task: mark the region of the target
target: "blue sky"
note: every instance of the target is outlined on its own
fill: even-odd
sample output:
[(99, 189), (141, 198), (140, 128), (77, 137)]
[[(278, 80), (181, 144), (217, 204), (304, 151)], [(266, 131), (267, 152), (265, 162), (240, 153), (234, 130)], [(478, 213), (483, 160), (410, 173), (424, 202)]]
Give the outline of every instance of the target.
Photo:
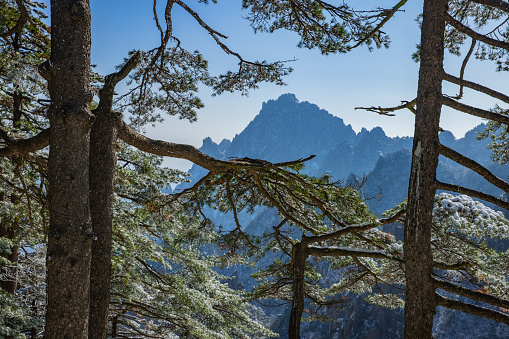
[[(410, 59), (420, 35), (416, 19), (423, 2), (412, 2), (383, 28), (391, 36), (391, 47), (370, 52), (363, 46), (347, 54), (324, 56), (317, 51), (297, 48), (298, 35), (287, 32), (277, 32), (273, 34), (254, 34), (247, 21), (241, 17), (246, 14), (241, 8), (241, 1), (220, 0), (218, 4), (206, 5), (197, 1), (188, 1), (189, 6), (199, 13), (210, 26), (229, 37), (226, 42), (231, 49), (240, 53), (245, 59), (270, 61), (296, 59), (291, 65), (295, 70), (286, 79), (287, 86), (282, 87), (271, 84), (261, 84), (259, 89), (251, 92), (248, 97), (237, 94), (224, 94), (213, 98), (206, 88), (200, 95), (206, 107), (199, 111), (198, 122), (192, 124), (168, 116), (163, 124), (146, 130), (149, 136), (170, 141), (191, 144), (198, 147), (207, 135), (217, 142), (241, 132), (260, 110), (262, 102), (275, 98), (284, 93), (294, 93), (300, 101), (312, 102), (341, 118), (358, 132), (363, 126), (369, 129), (380, 125), (389, 136), (404, 136), (413, 134), (413, 115), (407, 110), (399, 112), (396, 117), (379, 116), (374, 113), (353, 109), (358, 106), (396, 106), (403, 100), (411, 100), (416, 96), (418, 65)], [(153, 19), (151, 1), (116, 0), (91, 0), (92, 18), (92, 62), (97, 65), (96, 70), (103, 74), (111, 73), (127, 54), (128, 50), (139, 49), (145, 50), (155, 48), (160, 40)], [(189, 15), (179, 8), (174, 13), (174, 33), (189, 50), (200, 50), (208, 60), (211, 71), (216, 72), (235, 69), (237, 61), (234, 57), (227, 56)], [(495, 73), (493, 64), (486, 62), (472, 62), (467, 68), (465, 77), (503, 90), (507, 83), (506, 74)], [(441, 121), (441, 126), (452, 131), (458, 138), (479, 123), (480, 119), (444, 110)], [(448, 73), (457, 74), (462, 59), (446, 54), (445, 66)], [(464, 102), (487, 108), (493, 107), (493, 100), (477, 95)], [(190, 165), (184, 162), (174, 161), (166, 163), (183, 169)], [(445, 86), (445, 92), (452, 95), (457, 94), (457, 87)], [(384, 1), (383, 6), (392, 7), (393, 3)], [(164, 1), (159, 0), (160, 9), (164, 8)], [(366, 6), (375, 1), (364, 2)]]

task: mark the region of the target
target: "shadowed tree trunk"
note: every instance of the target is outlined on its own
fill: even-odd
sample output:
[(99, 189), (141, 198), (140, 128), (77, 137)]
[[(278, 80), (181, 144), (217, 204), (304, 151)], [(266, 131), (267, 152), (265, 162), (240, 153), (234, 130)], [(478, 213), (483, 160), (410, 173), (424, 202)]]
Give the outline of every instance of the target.
[(115, 150), (117, 135), (117, 120), (111, 115), (95, 109), (97, 118), (91, 131), (90, 170), (90, 205), (92, 226), (94, 235), (94, 240), (92, 244), (92, 253), (90, 279), (90, 323), (94, 325), (89, 327), (89, 338), (106, 338), (108, 325), (108, 308), (110, 296), (111, 257), (112, 239), (113, 199), (113, 183), (116, 164), (116, 155)]
[(305, 264), (307, 257), (303, 243), (297, 243), (293, 245), (292, 271), (293, 269), (293, 287), (292, 306), (290, 316), (288, 334), (290, 339), (300, 339), (300, 331), (301, 319), (304, 308), (304, 301), (305, 297), (304, 292), (304, 282)]
[(409, 185), (408, 198), (407, 217), (405, 222), (404, 247), (406, 274), (405, 333), (406, 339), (431, 338), (432, 334), (433, 317), (435, 310), (435, 289), (431, 276), (433, 268), (431, 248), (431, 235), (432, 213), (434, 200), (436, 169), (438, 164), (439, 146), (439, 123), (441, 110), (443, 62), (443, 41), (447, 8), (447, 0), (425, 0), (424, 4), (421, 37), (420, 63), (417, 102), (411, 173)]
[[(11, 267), (7, 267), (3, 270), (6, 275), (6, 279), (0, 281), (0, 287), (13, 295), (17, 289), (17, 278), (18, 270), (17, 265)], [(17, 90), (12, 94), (13, 100), (13, 128), (19, 128), (22, 112), (22, 105), (23, 95)], [(11, 240), (15, 240), (17, 235), (17, 229), (19, 225), (12, 219), (8, 224), (4, 219), (0, 223), (0, 236)], [(3, 252), (0, 255), (13, 263), (17, 263), (19, 255), (19, 246), (13, 246), (9, 249), (11, 253)], [(19, 197), (13, 193), (10, 198), (12, 203), (17, 204), (19, 203)], [(5, 194), (3, 191), (0, 195), (0, 201), (5, 200)], [(14, 158), (13, 161), (19, 161), (19, 158)]]
[(89, 104), (92, 98), (89, 82), (90, 52), (90, 10), (88, 1), (64, 0), (51, 0), (51, 59), (40, 65), (40, 72), (47, 79), (51, 102), (48, 114), (50, 125), (50, 151), (48, 163), (49, 175), (49, 201), (50, 223), (48, 234), (47, 265), (47, 302), (45, 338), (88, 338), (88, 320), (90, 276), (90, 253), (92, 238), (89, 204), (89, 155), (90, 131), (94, 118), (90, 111)]
[(108, 314), (110, 297), (111, 259), (112, 237), (114, 177), (116, 169), (116, 147), (120, 118), (112, 111), (114, 91), (116, 84), (127, 76), (130, 71), (135, 67), (139, 60), (141, 54), (137, 53), (122, 67), (119, 72), (108, 75), (105, 79), (105, 84), (99, 93), (100, 101), (98, 106), (93, 113), (97, 117), (91, 131), (90, 148), (90, 204), (92, 227), (94, 235), (94, 240), (92, 244), (92, 254), (90, 278), (90, 323), (94, 325), (89, 327), (89, 338), (106, 338), (108, 326)]
[[(5, 274), (5, 279), (0, 281), (0, 287), (6, 291), (11, 294), (15, 293), (17, 289), (17, 277), (18, 271), (17, 266), (8, 267), (2, 268), (2, 275)], [(15, 220), (8, 223), (3, 219), (0, 223), (0, 236), (11, 240), (15, 240), (17, 235), (17, 226)], [(19, 246), (13, 246), (9, 249), (11, 253), (5, 252), (1, 252), (0, 255), (8, 260), (13, 263), (17, 263), (19, 254)], [(11, 197), (11, 202), (16, 204), (19, 198), (13, 194)], [(5, 200), (5, 194), (2, 192), (0, 195), (0, 201)]]

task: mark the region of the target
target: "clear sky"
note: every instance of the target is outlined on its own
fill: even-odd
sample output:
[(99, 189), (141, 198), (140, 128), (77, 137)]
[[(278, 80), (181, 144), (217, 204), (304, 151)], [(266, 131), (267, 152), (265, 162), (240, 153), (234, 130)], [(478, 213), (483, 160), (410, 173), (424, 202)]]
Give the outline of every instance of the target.
[[(206, 5), (197, 1), (186, 2), (213, 28), (228, 36), (226, 42), (231, 49), (240, 53), (245, 59), (270, 61), (298, 59), (290, 64), (295, 70), (286, 79), (287, 86), (282, 87), (270, 84), (261, 84), (259, 89), (251, 92), (248, 97), (237, 94), (225, 94), (215, 97), (206, 89), (199, 93), (206, 106), (198, 113), (198, 122), (192, 124), (168, 116), (163, 124), (146, 130), (149, 136), (174, 142), (191, 144), (199, 148), (203, 139), (208, 136), (218, 143), (224, 138), (231, 139), (245, 127), (258, 113), (263, 102), (275, 98), (284, 93), (294, 93), (300, 101), (312, 102), (341, 118), (358, 132), (363, 126), (369, 129), (380, 125), (389, 136), (405, 136), (413, 134), (413, 115), (407, 110), (399, 112), (396, 117), (379, 116), (374, 113), (353, 109), (358, 106), (396, 106), (403, 100), (411, 100), (416, 96), (418, 65), (410, 59), (419, 40), (418, 24), (415, 20), (422, 7), (422, 2), (409, 2), (404, 12), (400, 12), (383, 28), (391, 37), (391, 47), (370, 52), (363, 46), (347, 54), (323, 56), (319, 52), (296, 48), (299, 39), (296, 34), (282, 31), (271, 34), (254, 34), (247, 21), (242, 17), (247, 13), (241, 10), (241, 0), (219, 0), (219, 4)], [(92, 62), (97, 65), (96, 70), (102, 74), (111, 73), (127, 54), (129, 50), (138, 49), (147, 50), (157, 46), (160, 38), (152, 16), (152, 1), (116, 0), (91, 0), (92, 18)], [(227, 56), (192, 18), (180, 8), (175, 9), (173, 19), (174, 33), (189, 50), (199, 50), (209, 61), (210, 71), (217, 72), (236, 68), (236, 57)], [(464, 78), (490, 85), (495, 89), (504, 90), (507, 85), (507, 74), (495, 73), (493, 64), (488, 62), (471, 62), (467, 68)], [(459, 138), (482, 120), (445, 110), (442, 117), (441, 126), (452, 131)], [(461, 59), (447, 54), (445, 62), (447, 72), (454, 74), (459, 72)], [(493, 102), (477, 94), (466, 102), (485, 108), (493, 107)], [(183, 169), (190, 166), (183, 162), (165, 162)], [(445, 86), (446, 93), (453, 95), (457, 93), (457, 87)], [(380, 6), (380, 2), (363, 1), (364, 7), (374, 3), (373, 7)], [(388, 2), (384, 1), (383, 6), (391, 7), (398, 1)], [(159, 8), (163, 10), (165, 1), (159, 0)]]

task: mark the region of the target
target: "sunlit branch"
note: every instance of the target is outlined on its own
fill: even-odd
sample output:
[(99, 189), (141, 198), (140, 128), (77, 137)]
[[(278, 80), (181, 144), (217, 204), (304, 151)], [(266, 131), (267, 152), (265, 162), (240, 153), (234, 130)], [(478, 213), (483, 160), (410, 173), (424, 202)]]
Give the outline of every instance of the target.
[(416, 99), (414, 99), (410, 101), (402, 101), (402, 103), (400, 106), (390, 107), (374, 107), (376, 106), (368, 107), (357, 107), (354, 109), (360, 109), (369, 111), (382, 115), (390, 116), (394, 116), (396, 115), (391, 113), (405, 108), (409, 109), (411, 112), (415, 114), (415, 109), (414, 107), (416, 103)]
[(135, 147), (145, 152), (157, 155), (183, 159), (188, 160), (200, 166), (213, 172), (224, 172), (230, 169), (266, 169), (292, 165), (304, 162), (313, 158), (314, 155), (303, 159), (299, 159), (292, 161), (280, 163), (272, 163), (256, 159), (244, 158), (237, 158), (226, 161), (216, 159), (203, 153), (195, 147), (187, 144), (178, 144), (165, 141), (152, 139), (140, 134), (127, 125), (124, 121), (119, 121), (119, 138), (130, 145)]

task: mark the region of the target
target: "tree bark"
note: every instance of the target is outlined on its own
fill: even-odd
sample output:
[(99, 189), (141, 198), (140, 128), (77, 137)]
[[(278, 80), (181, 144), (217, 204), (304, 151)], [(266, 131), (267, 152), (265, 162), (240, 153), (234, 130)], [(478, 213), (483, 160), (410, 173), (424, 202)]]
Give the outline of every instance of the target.
[(51, 0), (51, 7), (51, 59), (40, 66), (40, 72), (47, 79), (51, 102), (48, 114), (50, 125), (50, 151), (48, 163), (49, 177), (49, 200), (50, 222), (48, 234), (47, 263), (47, 300), (45, 338), (88, 338), (88, 321), (90, 274), (90, 253), (92, 238), (89, 204), (89, 159), (90, 131), (94, 118), (90, 111), (89, 104), (92, 98), (92, 94), (89, 84), (90, 50), (90, 10), (88, 0)]
[[(0, 252), (0, 255), (16, 265), (13, 266), (2, 268), (0, 273), (5, 274), (6, 276), (5, 280), (0, 280), (0, 287), (6, 291), (11, 294), (15, 294), (17, 287), (17, 278), (18, 270), (17, 265), (19, 254), (19, 246), (12, 246), (10, 249), (11, 253), (5, 252)], [(4, 221), (0, 222), (0, 236), (12, 240), (16, 240), (17, 236), (17, 231), (18, 226), (15, 221), (9, 224)], [(19, 197), (12, 193), (11, 198), (11, 202), (16, 204), (20, 202), (18, 201)], [(4, 201), (6, 195), (2, 192), (0, 195), (0, 201)]]
[(421, 40), (420, 64), (412, 162), (408, 196), (407, 218), (405, 222), (404, 247), (406, 274), (405, 333), (406, 339), (432, 338), (433, 316), (435, 312), (435, 288), (431, 277), (433, 266), (430, 243), (431, 235), (432, 213), (435, 191), (435, 181), (439, 152), (439, 140), (438, 136), (442, 97), (443, 46), (447, 0), (424, 0)]
[(106, 338), (108, 326), (108, 314), (110, 295), (111, 260), (112, 238), (113, 204), (113, 188), (116, 163), (117, 119), (111, 114), (109, 110), (105, 111), (100, 105), (94, 112), (97, 118), (91, 131), (90, 170), (90, 203), (92, 227), (94, 235), (94, 240), (92, 244), (92, 254), (90, 278), (90, 323), (94, 325), (89, 327), (89, 338)]
[(293, 291), (292, 302), (292, 306), (290, 316), (288, 333), (288, 337), (294, 339), (300, 339), (300, 328), (302, 315), (304, 308), (304, 282), (305, 264), (307, 257), (303, 243), (295, 243), (293, 247), (292, 267), (293, 271), (293, 283), (292, 287)]

